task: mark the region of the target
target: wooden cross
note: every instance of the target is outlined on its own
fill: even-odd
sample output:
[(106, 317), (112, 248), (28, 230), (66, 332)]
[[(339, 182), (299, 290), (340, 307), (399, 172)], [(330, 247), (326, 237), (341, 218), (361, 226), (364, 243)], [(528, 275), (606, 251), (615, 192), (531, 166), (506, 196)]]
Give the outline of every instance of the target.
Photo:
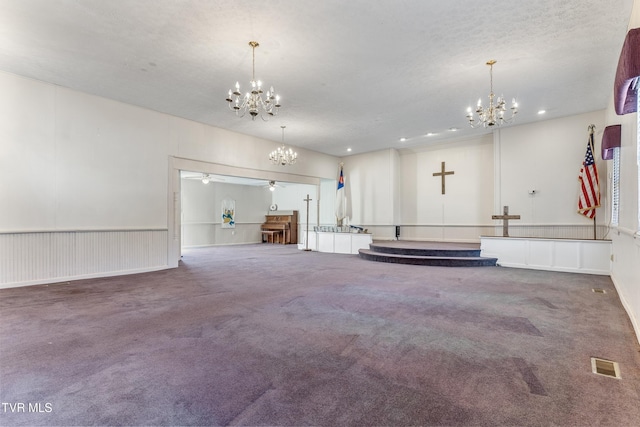
[(309, 246), (309, 202), (313, 200), (311, 199), (310, 198), (308, 193), (306, 199), (302, 200), (306, 202), (307, 211), (306, 216), (306, 247), (305, 251), (310, 251)]
[(445, 162), (441, 162), (441, 172), (435, 173), (433, 173), (433, 176), (440, 176), (441, 178), (441, 185), (442, 191), (441, 189), (441, 194), (445, 194), (445, 176), (448, 175), (453, 175), (455, 171), (449, 171), (445, 172)]
[(509, 237), (508, 232), (508, 221), (511, 219), (520, 219), (520, 215), (509, 215), (509, 207), (504, 205), (503, 210), (503, 215), (492, 215), (492, 219), (496, 220), (498, 219), (502, 219), (503, 221), (503, 237)]

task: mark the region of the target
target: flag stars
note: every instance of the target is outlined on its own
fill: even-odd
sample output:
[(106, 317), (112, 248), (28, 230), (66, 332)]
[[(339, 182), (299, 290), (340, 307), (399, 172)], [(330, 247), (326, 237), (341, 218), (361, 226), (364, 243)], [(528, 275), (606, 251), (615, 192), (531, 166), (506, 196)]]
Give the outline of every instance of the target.
[(599, 182), (597, 169), (593, 155), (593, 124), (590, 128), (590, 136), (588, 141), (585, 155), (580, 172), (579, 178), (580, 186), (580, 193), (578, 203), (578, 212), (590, 219), (594, 219), (596, 214), (596, 208), (600, 206), (600, 201)]

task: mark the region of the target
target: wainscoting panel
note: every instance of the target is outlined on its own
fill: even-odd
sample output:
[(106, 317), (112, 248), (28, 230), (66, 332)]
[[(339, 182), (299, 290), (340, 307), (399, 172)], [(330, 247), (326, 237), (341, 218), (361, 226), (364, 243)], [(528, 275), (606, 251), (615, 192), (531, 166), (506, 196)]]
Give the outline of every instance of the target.
[[(400, 240), (431, 241), (458, 242), (479, 242), (481, 236), (502, 236), (503, 230), (501, 223), (496, 220), (496, 225), (466, 224), (459, 225), (453, 224), (400, 224), (401, 229)], [(514, 237), (562, 239), (593, 239), (594, 229), (592, 224), (545, 224), (541, 225), (519, 224), (512, 220), (509, 224), (509, 236)], [(395, 240), (395, 225), (361, 225), (373, 233), (374, 240)], [(608, 230), (606, 226), (598, 225), (596, 230), (598, 239), (606, 238)]]
[(261, 242), (262, 237), (261, 228), (262, 223), (240, 223), (236, 222), (235, 228), (222, 228), (219, 222), (191, 222), (182, 224), (182, 248), (189, 248), (224, 245), (248, 244)]
[(629, 316), (634, 328), (639, 344), (640, 341), (640, 235), (633, 230), (620, 228), (612, 230), (612, 250), (613, 254), (611, 278), (618, 292), (621, 301)]
[(157, 230), (119, 230), (4, 233), (0, 234), (0, 288), (55, 282), (93, 277), (99, 277), (157, 270), (167, 268), (167, 229)]
[[(480, 225), (452, 225), (429, 224), (425, 225), (400, 225), (400, 240), (429, 241), (459, 242), (476, 243), (480, 241), (480, 235), (493, 234), (493, 227)], [(377, 240), (375, 233), (374, 240)]]
[[(576, 224), (544, 224), (540, 225), (524, 224), (518, 224), (517, 221), (511, 220), (509, 223), (509, 237), (522, 237), (566, 239), (594, 239), (594, 229), (593, 224), (578, 225)], [(596, 226), (596, 235), (597, 239), (604, 239), (608, 230), (607, 226), (601, 225)], [(495, 236), (502, 236), (502, 225), (495, 226), (492, 234)], [(482, 234), (486, 236), (491, 234)]]
[(482, 236), (481, 241), (481, 256), (498, 258), (498, 265), (509, 267), (603, 275), (610, 275), (611, 241), (607, 240), (548, 239), (538, 238), (496, 237), (490, 237)]

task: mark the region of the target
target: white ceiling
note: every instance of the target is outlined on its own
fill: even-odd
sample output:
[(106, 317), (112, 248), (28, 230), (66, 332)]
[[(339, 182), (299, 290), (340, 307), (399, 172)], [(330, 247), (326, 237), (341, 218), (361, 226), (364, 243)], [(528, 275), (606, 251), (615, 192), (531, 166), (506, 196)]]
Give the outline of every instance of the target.
[[(215, 174), (207, 174), (199, 172), (185, 171), (184, 170), (180, 172), (181, 179), (185, 179), (201, 181), (204, 175), (208, 175), (210, 182), (252, 186), (260, 186), (268, 188), (271, 180), (265, 179), (258, 179), (243, 177), (219, 175)], [(278, 181), (273, 181), (277, 187), (284, 187), (288, 184)]]
[[(630, 17), (633, 0), (546, 0), (533, 1), (475, 0), (438, 1), (432, 0), (106, 0), (0, 0), (0, 70), (28, 77), (269, 140), (281, 141), (281, 125), (286, 125), (285, 143), (341, 157), (390, 147), (403, 148), (482, 133), (484, 129), (469, 129), (465, 118), (466, 108), (489, 94), (489, 69), (485, 64), (490, 58), (498, 61), (494, 68), (494, 92), (517, 98), (520, 106), (518, 124), (541, 120), (537, 112), (544, 108), (547, 119), (606, 108), (611, 96), (616, 64)], [(268, 122), (235, 117), (224, 102), (228, 91), (238, 79), (244, 92), (251, 77), (251, 39), (261, 43), (256, 50), (256, 76), (282, 96), (282, 113)]]

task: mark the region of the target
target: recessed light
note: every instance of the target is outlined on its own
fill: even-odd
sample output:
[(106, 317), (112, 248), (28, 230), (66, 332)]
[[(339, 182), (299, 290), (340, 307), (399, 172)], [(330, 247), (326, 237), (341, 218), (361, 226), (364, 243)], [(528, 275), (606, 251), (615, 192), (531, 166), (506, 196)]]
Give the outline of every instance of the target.
[(540, 115), (542, 115), (546, 113), (546, 110), (539, 110), (537, 114)]
[(351, 152), (353, 150), (351, 148), (347, 148), (347, 152)]
[(436, 133), (428, 132), (425, 136), (429, 137), (430, 136), (434, 136), (435, 134)]
[(405, 142), (407, 139), (405, 137), (401, 137), (403, 138), (400, 138), (400, 142)]
[(449, 131), (454, 132), (458, 131), (459, 129), (455, 127), (451, 127), (450, 129), (449, 127)]

